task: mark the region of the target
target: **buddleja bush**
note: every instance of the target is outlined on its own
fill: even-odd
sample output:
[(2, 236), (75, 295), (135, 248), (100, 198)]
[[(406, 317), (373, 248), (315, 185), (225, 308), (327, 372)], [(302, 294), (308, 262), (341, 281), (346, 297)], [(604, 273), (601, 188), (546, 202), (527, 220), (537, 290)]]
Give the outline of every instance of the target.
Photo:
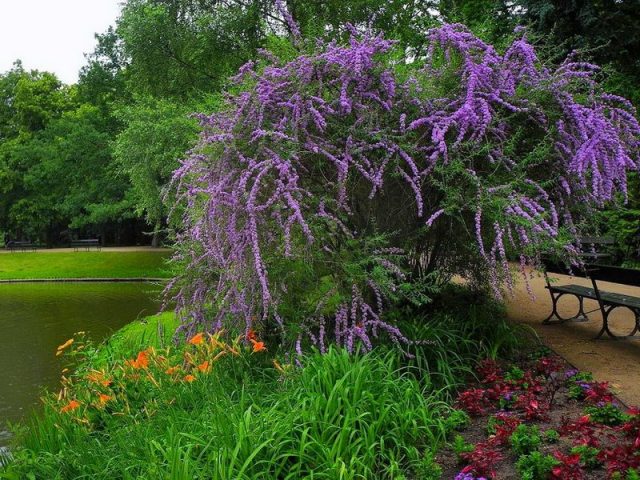
[(640, 128), (628, 101), (601, 91), (594, 77), (597, 67), (570, 58), (557, 68), (544, 67), (522, 33), (502, 55), (460, 25), (445, 25), (428, 33), (429, 48), (425, 59), (409, 64), (384, 37), (353, 32), (349, 44), (317, 44), (313, 51), (284, 62), (270, 55), (242, 67), (223, 112), (201, 116), (201, 143), (174, 175), (178, 197), (185, 207), (179, 259), (186, 265), (185, 274), (172, 283), (185, 329), (258, 326), (292, 334), (298, 346), (308, 339), (323, 351), (330, 340), (353, 350), (357, 344), (370, 350), (373, 337), (383, 334), (400, 343), (408, 341), (380, 316), (385, 306), (409, 296), (414, 303), (424, 301), (428, 285), (457, 273), (500, 296), (503, 287), (510, 288), (509, 255), (519, 257), (522, 269), (535, 261), (541, 248), (552, 248), (572, 256), (577, 248), (571, 243), (583, 214), (626, 191), (626, 170), (639, 168)]

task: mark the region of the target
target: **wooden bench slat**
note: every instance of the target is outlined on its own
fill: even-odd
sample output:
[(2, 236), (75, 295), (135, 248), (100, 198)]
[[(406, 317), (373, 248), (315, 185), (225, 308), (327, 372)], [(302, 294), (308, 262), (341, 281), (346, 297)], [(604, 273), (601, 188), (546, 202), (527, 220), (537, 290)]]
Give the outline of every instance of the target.
[(611, 292), (601, 291), (600, 293), (602, 300), (605, 304), (612, 305), (617, 305), (627, 307), (633, 309), (640, 309), (640, 297), (636, 297), (628, 295), (620, 294)]
[(578, 285), (570, 284), (568, 285), (561, 285), (557, 286), (553, 285), (547, 288), (553, 291), (583, 296), (583, 297), (591, 299), (597, 299), (595, 292), (592, 288), (582, 286)]
[(615, 244), (615, 239), (611, 237), (594, 237), (584, 236), (577, 239), (580, 244), (604, 245), (611, 245)]

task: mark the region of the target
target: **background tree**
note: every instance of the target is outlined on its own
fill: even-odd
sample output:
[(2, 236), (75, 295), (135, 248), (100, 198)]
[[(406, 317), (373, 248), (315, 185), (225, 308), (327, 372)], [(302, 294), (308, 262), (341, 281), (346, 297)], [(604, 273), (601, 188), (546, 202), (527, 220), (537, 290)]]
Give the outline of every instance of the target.
[(637, 79), (640, 74), (640, 32), (637, 27), (640, 22), (640, 0), (574, 0), (570, 1), (556, 0), (520, 0), (524, 15), (523, 21), (531, 25), (535, 31), (542, 35), (546, 44), (553, 45), (558, 55), (563, 56), (574, 50), (580, 50), (582, 58), (592, 60), (603, 67), (611, 66), (616, 73), (609, 87), (619, 88), (617, 93), (626, 94), (634, 103), (640, 100), (640, 90), (637, 85)]
[(160, 233), (167, 214), (164, 199), (165, 187), (168, 183), (174, 170), (179, 166), (178, 160), (184, 157), (187, 151), (197, 140), (197, 121), (189, 116), (196, 109), (195, 105), (184, 104), (178, 105), (167, 100), (157, 100), (150, 97), (139, 97), (134, 105), (122, 106), (116, 114), (125, 127), (116, 138), (114, 154), (119, 171), (127, 177), (131, 184), (131, 196), (136, 206), (137, 214), (144, 215), (149, 225), (153, 226), (153, 235), (152, 246), (158, 246)]

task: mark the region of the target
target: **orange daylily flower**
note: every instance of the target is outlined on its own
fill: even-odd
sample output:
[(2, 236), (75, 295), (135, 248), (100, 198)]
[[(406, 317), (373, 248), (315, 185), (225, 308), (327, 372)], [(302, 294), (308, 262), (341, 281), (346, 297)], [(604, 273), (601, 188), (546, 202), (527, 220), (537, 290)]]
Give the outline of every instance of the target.
[(204, 334), (202, 333), (198, 333), (189, 340), (188, 343), (194, 345), (199, 345), (203, 343), (204, 341)]
[(64, 413), (72, 411), (80, 407), (81, 403), (75, 400), (71, 400), (68, 404), (61, 408), (61, 413)]
[(196, 380), (196, 377), (190, 374), (188, 374), (183, 378), (184, 380), (185, 381), (190, 383)]
[(62, 354), (64, 350), (74, 343), (74, 339), (72, 338), (71, 338), (64, 343), (57, 347), (56, 357)]
[(129, 360), (127, 363), (133, 367), (135, 369), (147, 369), (148, 367), (148, 353), (146, 350), (140, 352), (135, 360)]
[(103, 394), (99, 394), (99, 403), (102, 405), (104, 405), (109, 401), (113, 399), (113, 397), (109, 395)]
[(181, 369), (179, 365), (177, 365), (167, 369), (165, 372), (168, 375), (172, 375)]
[(205, 361), (198, 365), (197, 367), (200, 372), (207, 372), (210, 370), (210, 366), (209, 361), (205, 360)]
[(267, 349), (266, 348), (264, 342), (261, 341), (251, 340), (251, 342), (253, 345), (253, 352), (255, 353), (260, 352)]

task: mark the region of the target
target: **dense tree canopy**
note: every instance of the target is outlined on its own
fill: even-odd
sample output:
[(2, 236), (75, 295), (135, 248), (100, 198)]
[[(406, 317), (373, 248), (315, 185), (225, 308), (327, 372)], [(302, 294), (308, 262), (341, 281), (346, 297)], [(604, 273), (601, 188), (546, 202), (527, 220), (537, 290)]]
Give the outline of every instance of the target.
[[(49, 243), (63, 242), (67, 235), (106, 234), (108, 241), (152, 241), (141, 233), (157, 233), (165, 227), (167, 209), (160, 201), (169, 173), (196, 138), (188, 115), (194, 111), (210, 113), (220, 108), (220, 102), (208, 100), (229, 89), (229, 76), (248, 60), (264, 62), (260, 53), (265, 49), (290, 60), (308, 47), (310, 39), (348, 41), (350, 25), (360, 31), (382, 32), (394, 42), (394, 55), (411, 65), (425, 60), (427, 30), (443, 22), (463, 22), (482, 39), (502, 48), (514, 39), (513, 26), (526, 24), (544, 63), (555, 66), (569, 51), (578, 50), (576, 59), (598, 62), (604, 69), (599, 77), (609, 91), (640, 102), (637, 23), (640, 10), (637, 0), (587, 2), (543, 0), (457, 0), (395, 1), (367, 0), (312, 2), (297, 0), (127, 0), (114, 26), (96, 36), (97, 46), (80, 73), (78, 85), (64, 86), (51, 72), (25, 71), (19, 62), (0, 78), (0, 229), (12, 238), (27, 237)], [(633, 224), (636, 219), (632, 202), (627, 210), (615, 210), (615, 216)], [(626, 235), (620, 255), (633, 255), (633, 235)], [(135, 228), (140, 235), (123, 234)]]

